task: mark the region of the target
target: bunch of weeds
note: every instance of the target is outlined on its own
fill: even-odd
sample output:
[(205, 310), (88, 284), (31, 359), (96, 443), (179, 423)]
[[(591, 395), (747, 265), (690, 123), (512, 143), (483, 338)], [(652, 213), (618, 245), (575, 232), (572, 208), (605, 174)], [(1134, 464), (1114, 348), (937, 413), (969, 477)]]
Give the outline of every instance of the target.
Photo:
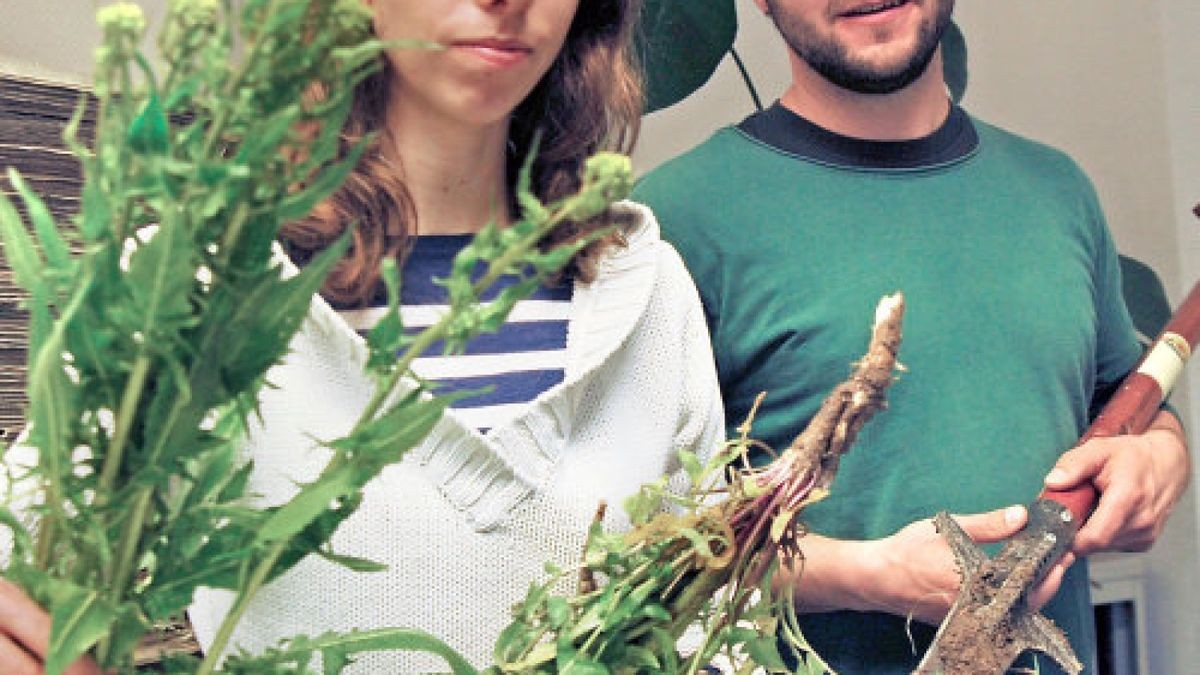
[[(199, 586), (231, 589), (237, 598), (206, 657), (178, 656), (165, 661), (166, 672), (213, 673), (238, 620), (258, 588), (313, 553), (356, 570), (378, 570), (376, 563), (338, 555), (327, 545), (333, 532), (360, 504), (363, 485), (423, 439), (448, 405), (409, 373), (411, 361), (438, 340), (454, 351), (474, 334), (498, 327), (516, 301), (561, 268), (587, 240), (541, 252), (536, 242), (562, 221), (590, 219), (629, 191), (628, 160), (603, 154), (590, 160), (579, 194), (545, 205), (530, 194), (528, 164), (518, 187), (523, 218), (508, 228), (487, 227), (458, 257), (449, 286), (452, 309), (440, 322), (417, 336), (406, 336), (398, 314), (398, 274), (394, 265), (384, 267), (391, 312), (369, 335), (370, 370), (378, 391), (346, 436), (326, 443), (332, 457), (321, 475), (282, 506), (260, 509), (248, 505), (246, 486), (251, 467), (238, 454), (268, 368), (281, 361), (331, 266), (347, 253), (348, 232), (296, 274), (288, 273), (275, 242), (281, 224), (302, 216), (334, 190), (354, 167), (370, 139), (344, 153), (338, 141), (357, 83), (378, 68), (385, 45), (372, 38), (371, 17), (358, 0), (171, 0), (158, 48), (165, 65), (156, 70), (138, 49), (146, 23), (138, 5), (121, 1), (98, 10), (104, 40), (96, 55), (97, 133), (90, 147), (76, 138), (84, 103), (64, 134), (85, 172), (81, 212), (70, 228), (58, 226), (41, 200), (14, 171), (8, 176), (26, 211), (29, 230), (11, 201), (0, 195), (0, 227), (6, 257), (29, 298), (29, 425), (20, 446), (8, 450), (9, 504), (0, 514), (13, 539), (5, 574), (49, 610), (53, 623), (46, 671), (52, 675), (86, 652), (103, 667), (130, 673), (135, 646), (152, 625), (182, 612)], [(228, 673), (300, 673), (319, 656), (325, 673), (334, 673), (363, 649), (420, 649), (442, 655), (457, 673), (471, 670), (452, 650), (419, 630), (385, 629), (290, 639), (264, 655), (230, 657), (222, 667)], [(486, 306), (479, 296), (497, 278), (512, 273), (523, 279)], [(488, 270), (478, 282), (468, 275), (480, 263)], [(18, 468), (25, 450), (37, 453)]]
[[(806, 428), (784, 452), (763, 468), (753, 468), (744, 459), (755, 444), (749, 437), (754, 412), (734, 439), (705, 466), (689, 452), (681, 455), (692, 486), (687, 496), (672, 496), (664, 481), (646, 487), (625, 505), (635, 528), (627, 534), (604, 532), (598, 517), (590, 532), (576, 595), (565, 597), (554, 593), (557, 584), (575, 572), (552, 568), (549, 582), (532, 586), (495, 646), (493, 673), (553, 673), (581, 675), (620, 673), (697, 673), (717, 661), (739, 673), (772, 672), (824, 673), (830, 670), (804, 639), (799, 629), (792, 587), (774, 583), (776, 574), (785, 567), (793, 580), (799, 577), (803, 558), (798, 542), (805, 532), (799, 515), (806, 506), (826, 497), (842, 454), (847, 451), (868, 419), (885, 405), (884, 392), (893, 381), (904, 305), (899, 293), (880, 302), (868, 351), (847, 380), (833, 390)], [(686, 630), (698, 625), (700, 640), (686, 640), (686, 654), (677, 649)]]

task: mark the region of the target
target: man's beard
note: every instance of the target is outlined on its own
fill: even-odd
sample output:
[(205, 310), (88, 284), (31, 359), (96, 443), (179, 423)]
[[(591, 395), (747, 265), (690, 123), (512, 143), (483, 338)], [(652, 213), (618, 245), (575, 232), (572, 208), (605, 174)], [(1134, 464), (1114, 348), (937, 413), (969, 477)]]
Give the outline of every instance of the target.
[(953, 0), (942, 0), (933, 21), (921, 24), (916, 45), (908, 59), (892, 67), (882, 68), (866, 63), (852, 60), (843, 45), (818, 35), (808, 25), (793, 19), (781, 8), (779, 0), (768, 0), (772, 19), (789, 47), (816, 72), (834, 85), (853, 92), (865, 94), (889, 94), (902, 89), (913, 83), (926, 71), (939, 45), (942, 36), (950, 21), (954, 5)]

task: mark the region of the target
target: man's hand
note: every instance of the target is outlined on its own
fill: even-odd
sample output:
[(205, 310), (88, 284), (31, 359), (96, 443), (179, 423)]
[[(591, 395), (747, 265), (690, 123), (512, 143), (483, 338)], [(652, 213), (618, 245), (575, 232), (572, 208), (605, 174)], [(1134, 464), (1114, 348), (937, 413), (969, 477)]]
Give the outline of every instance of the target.
[(1079, 556), (1101, 551), (1143, 551), (1149, 549), (1161, 533), (1167, 519), (1190, 480), (1191, 464), (1180, 424), (1173, 414), (1161, 411), (1144, 434), (1093, 439), (1065, 453), (1046, 478), (1046, 486), (1058, 490), (1065, 490), (1090, 481), (1100, 494), (1096, 509), (1077, 534), (1073, 550)]
[[(0, 670), (6, 675), (40, 675), (44, 673), (43, 663), (48, 648), (51, 620), (47, 612), (29, 598), (17, 587), (6, 580), (0, 578), (0, 663), (4, 666)], [(64, 675), (101, 675), (101, 670), (89, 659), (84, 658), (65, 668)]]
[[(925, 519), (911, 524), (880, 540), (860, 542), (838, 541), (810, 534), (799, 541), (806, 558), (799, 579), (792, 579), (800, 611), (815, 612), (839, 610), (880, 611), (936, 625), (946, 616), (958, 593), (961, 579), (953, 554), (943, 538), (935, 529), (931, 520)], [(956, 522), (979, 544), (1001, 541), (1020, 531), (1027, 519), (1027, 512), (1021, 505), (984, 513), (955, 516)], [(1066, 569), (1075, 558), (1069, 554), (1051, 570), (1046, 579), (1028, 598), (1031, 607), (1038, 609), (1056, 593)]]

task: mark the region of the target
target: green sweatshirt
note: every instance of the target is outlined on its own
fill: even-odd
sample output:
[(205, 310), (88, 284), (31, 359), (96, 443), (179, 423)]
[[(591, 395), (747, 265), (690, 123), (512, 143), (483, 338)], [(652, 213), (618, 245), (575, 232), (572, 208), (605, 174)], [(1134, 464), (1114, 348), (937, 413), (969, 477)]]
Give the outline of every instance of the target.
[[(882, 295), (902, 290), (908, 303), (900, 359), (907, 369), (890, 391), (890, 407), (867, 424), (857, 444), (843, 460), (830, 497), (803, 514), (814, 532), (845, 539), (876, 539), (941, 510), (967, 514), (1030, 501), (1038, 492), (1045, 473), (1086, 427), (1095, 393), (1115, 384), (1141, 354), (1121, 293), (1117, 256), (1091, 185), (1075, 164), (1063, 154), (975, 120), (956, 107), (944, 126), (928, 138), (902, 142), (870, 142), (836, 136), (777, 106), (722, 130), (701, 145), (646, 176), (634, 195), (655, 210), (667, 238), (679, 249), (699, 287), (714, 344), (730, 430), (743, 421), (758, 392), (768, 392), (751, 434), (782, 450), (866, 349), (875, 305)], [(932, 628), (914, 623), (915, 652), (901, 617), (869, 613), (840, 612), (807, 616), (804, 631), (817, 650), (842, 673), (909, 673), (932, 636)], [(1090, 664), (1094, 637), (1085, 566), (1077, 563), (1046, 611), (1068, 633), (1080, 657)], [(1041, 673), (1058, 672), (1042, 657)]]

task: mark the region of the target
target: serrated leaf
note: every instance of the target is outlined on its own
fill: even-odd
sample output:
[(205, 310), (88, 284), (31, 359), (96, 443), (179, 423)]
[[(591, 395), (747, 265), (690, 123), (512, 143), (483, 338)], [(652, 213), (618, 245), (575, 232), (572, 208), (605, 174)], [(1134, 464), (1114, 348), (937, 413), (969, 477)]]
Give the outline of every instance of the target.
[(46, 675), (58, 675), (69, 665), (93, 646), (107, 634), (109, 628), (118, 618), (117, 609), (101, 598), (99, 591), (80, 587), (61, 579), (55, 581), (50, 591), (52, 628), (45, 665)]
[(211, 350), (200, 356), (201, 361), (214, 366), (220, 363), (220, 379), (217, 384), (230, 392), (242, 391), (254, 383), (285, 354), (290, 340), (308, 314), (313, 298), (329, 271), (344, 255), (350, 242), (348, 231), (312, 260), (298, 275), (286, 280), (278, 279), (273, 271), (266, 274), (247, 297), (226, 299), (232, 306), (230, 315), (225, 322), (227, 329), (211, 345)]
[(255, 539), (255, 545), (284, 540), (296, 534), (313, 522), (320, 514), (331, 508), (331, 504), (349, 493), (356, 486), (355, 477), (358, 471), (352, 466), (347, 465), (325, 472), (314, 482), (304, 486), (301, 491), (286, 503), (276, 509), (260, 528)]
[(195, 320), (190, 299), (196, 274), (196, 263), (191, 239), (178, 223), (171, 221), (163, 224), (154, 231), (147, 242), (139, 246), (130, 259), (127, 283), (133, 300), (134, 316), (138, 324), (130, 328), (140, 331), (147, 344), (158, 344), (161, 339), (189, 326)]

